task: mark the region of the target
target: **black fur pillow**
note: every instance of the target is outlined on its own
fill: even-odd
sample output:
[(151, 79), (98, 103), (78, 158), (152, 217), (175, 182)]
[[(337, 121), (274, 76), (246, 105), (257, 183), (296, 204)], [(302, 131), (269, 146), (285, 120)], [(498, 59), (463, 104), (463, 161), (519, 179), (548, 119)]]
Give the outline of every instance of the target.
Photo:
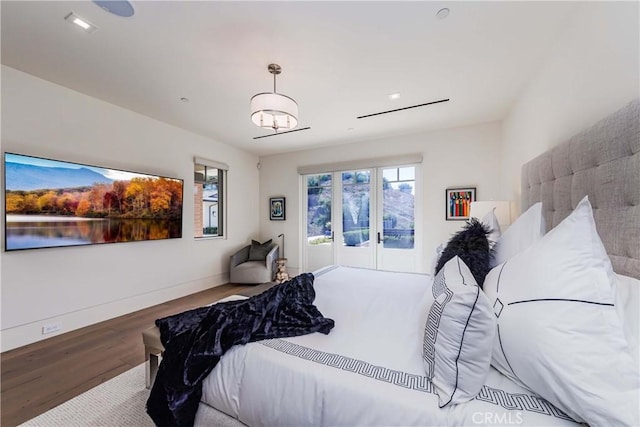
[(461, 231), (455, 234), (449, 241), (443, 251), (436, 265), (435, 274), (437, 274), (446, 262), (458, 255), (470, 269), (478, 285), (482, 288), (485, 277), (490, 270), (489, 263), (492, 255), (489, 246), (489, 242), (487, 236), (490, 232), (489, 228), (485, 226), (474, 217), (464, 227)]

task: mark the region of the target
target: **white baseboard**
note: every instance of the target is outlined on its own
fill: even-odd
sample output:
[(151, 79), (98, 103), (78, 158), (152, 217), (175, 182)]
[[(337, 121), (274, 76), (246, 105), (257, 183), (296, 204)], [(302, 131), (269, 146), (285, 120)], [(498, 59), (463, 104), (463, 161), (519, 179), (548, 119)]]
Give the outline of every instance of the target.
[[(227, 283), (228, 283), (228, 272), (215, 275), (175, 285), (170, 287), (147, 293), (86, 308), (66, 314), (36, 321), (0, 331), (0, 351), (4, 352), (10, 350), (84, 327), (127, 314), (155, 305)], [(60, 330), (43, 336), (42, 329), (44, 324), (50, 325), (55, 324), (60, 325)]]

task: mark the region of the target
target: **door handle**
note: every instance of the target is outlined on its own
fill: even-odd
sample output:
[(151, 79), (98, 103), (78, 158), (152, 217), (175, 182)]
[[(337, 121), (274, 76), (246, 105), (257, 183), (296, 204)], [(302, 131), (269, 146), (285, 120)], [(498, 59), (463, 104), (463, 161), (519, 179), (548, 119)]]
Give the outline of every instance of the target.
[(381, 235), (380, 232), (377, 232), (377, 243), (379, 244), (385, 240), (383, 239), (381, 239)]
[(331, 235), (331, 237), (330, 238), (332, 242), (336, 241), (334, 239), (334, 234), (335, 234), (332, 230)]

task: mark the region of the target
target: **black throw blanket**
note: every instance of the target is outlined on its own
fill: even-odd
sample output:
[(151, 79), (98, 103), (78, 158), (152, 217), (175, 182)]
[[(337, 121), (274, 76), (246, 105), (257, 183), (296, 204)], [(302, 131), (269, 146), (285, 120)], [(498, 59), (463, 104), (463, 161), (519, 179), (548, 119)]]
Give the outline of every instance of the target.
[(202, 382), (217, 364), (221, 356), (234, 345), (247, 343), (265, 339), (291, 337), (317, 332), (328, 334), (334, 325), (334, 321), (324, 317), (313, 304), (315, 293), (313, 286), (314, 275), (305, 273), (246, 300), (225, 302), (156, 320), (156, 325), (160, 328), (161, 341), (165, 349), (159, 369), (147, 403), (147, 411), (157, 426), (192, 426), (202, 393)]

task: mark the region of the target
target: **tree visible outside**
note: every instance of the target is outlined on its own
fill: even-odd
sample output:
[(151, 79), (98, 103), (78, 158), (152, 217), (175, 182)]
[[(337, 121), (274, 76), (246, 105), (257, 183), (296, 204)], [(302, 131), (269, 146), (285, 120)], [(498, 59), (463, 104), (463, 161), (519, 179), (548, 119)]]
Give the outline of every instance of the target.
[(182, 212), (182, 183), (177, 180), (161, 178), (156, 179), (148, 178), (134, 178), (129, 181), (116, 181), (111, 184), (98, 183), (91, 186), (68, 189), (49, 189), (25, 191), (21, 190), (15, 191), (7, 190), (6, 195), (6, 210), (8, 214), (48, 215), (81, 217), (92, 218), (149, 218), (180, 219)]
[(415, 167), (403, 167), (399, 168), (389, 168), (383, 170), (383, 244), (385, 248), (395, 248), (412, 249), (414, 245), (415, 201)]
[[(383, 232), (385, 248), (414, 248), (415, 179), (413, 167), (384, 169), (383, 178)], [(369, 244), (370, 208), (370, 171), (357, 171), (341, 173), (342, 187), (342, 203), (343, 241), (346, 246), (361, 246)], [(307, 193), (308, 197), (307, 216), (307, 236), (311, 245), (330, 243), (332, 230), (331, 221), (332, 174), (307, 176)]]
[(307, 234), (310, 244), (319, 244), (326, 243), (331, 241), (331, 220), (332, 174), (321, 174), (307, 177), (307, 190), (308, 196), (307, 219)]
[(369, 235), (370, 215), (370, 171), (357, 171), (355, 172), (343, 172), (342, 177), (343, 243), (346, 246), (368, 246), (370, 237)]

